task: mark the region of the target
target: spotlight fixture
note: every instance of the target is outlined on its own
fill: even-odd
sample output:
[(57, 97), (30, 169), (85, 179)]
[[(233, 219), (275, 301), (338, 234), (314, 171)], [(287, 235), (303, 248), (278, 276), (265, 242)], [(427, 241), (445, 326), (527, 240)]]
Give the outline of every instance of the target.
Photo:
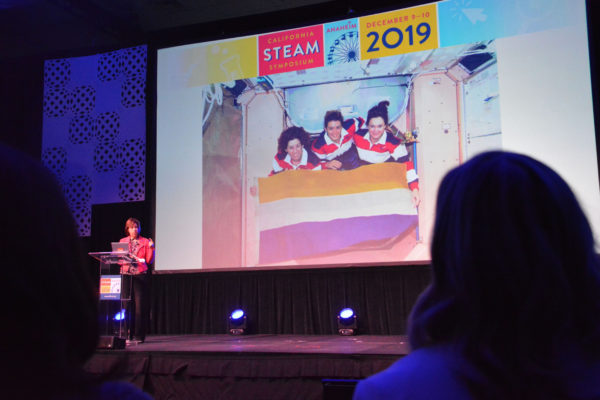
[(357, 328), (357, 317), (353, 309), (349, 308), (343, 308), (337, 317), (338, 334), (345, 336), (350, 336), (356, 334)]
[(126, 312), (125, 309), (122, 309), (114, 315), (113, 320), (116, 321), (121, 321), (125, 320), (125, 316)]
[(240, 335), (245, 333), (247, 325), (246, 322), (247, 318), (244, 311), (241, 309), (236, 309), (230, 314), (228, 322), (228, 329), (230, 334), (235, 335)]

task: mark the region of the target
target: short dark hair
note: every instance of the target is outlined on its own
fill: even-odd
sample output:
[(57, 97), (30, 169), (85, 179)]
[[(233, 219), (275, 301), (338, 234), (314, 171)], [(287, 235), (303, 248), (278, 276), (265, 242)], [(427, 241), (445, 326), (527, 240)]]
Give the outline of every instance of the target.
[(305, 148), (310, 148), (310, 139), (308, 133), (301, 127), (291, 127), (284, 130), (280, 135), (278, 139), (278, 153), (284, 154), (290, 140), (298, 139)]
[(324, 128), (327, 128), (327, 126), (330, 121), (338, 121), (343, 124), (343, 116), (340, 110), (330, 110), (325, 113), (324, 120)]
[(384, 121), (385, 125), (389, 124), (388, 123), (388, 111), (389, 101), (381, 101), (375, 106), (370, 109), (369, 110), (367, 116), (367, 124), (369, 123), (372, 118), (381, 117)]
[(128, 229), (134, 225), (137, 225), (139, 231), (140, 230), (141, 232), (141, 224), (139, 220), (135, 218), (131, 217), (127, 219), (124, 230), (127, 235), (129, 234), (129, 233)]
[(496, 393), (498, 398), (570, 398), (565, 393), (569, 366), (562, 365), (564, 360), (584, 363), (583, 356), (596, 363), (600, 360), (600, 266), (591, 228), (571, 189), (559, 175), (547, 166), (525, 155), (495, 151), (481, 154), (449, 172), (442, 181), (438, 191), (436, 213), (431, 250), (433, 279), (412, 310), (409, 325), (409, 338), (413, 349), (449, 342), (460, 355), (472, 363), (487, 381), (469, 382), (476, 398), (489, 397), (489, 393)]

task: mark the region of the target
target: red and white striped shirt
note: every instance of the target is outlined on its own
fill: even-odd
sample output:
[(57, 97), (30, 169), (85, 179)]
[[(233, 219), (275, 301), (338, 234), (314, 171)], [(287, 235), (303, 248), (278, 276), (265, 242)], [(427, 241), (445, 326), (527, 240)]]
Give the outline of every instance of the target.
[(302, 157), (298, 165), (294, 165), (291, 161), (291, 156), (286, 153), (277, 153), (274, 158), (273, 163), (273, 169), (269, 175), (273, 175), (286, 170), (294, 170), (298, 169), (311, 170), (321, 170), (322, 166), (318, 159), (312, 154), (306, 151), (306, 149), (302, 149)]
[(360, 129), (354, 136), (354, 142), (356, 146), (360, 160), (364, 164), (372, 164), (393, 161), (406, 164), (407, 176), (407, 180), (410, 190), (418, 189), (418, 178), (413, 163), (410, 159), (406, 147), (399, 139), (385, 131), (374, 145), (371, 141), (368, 129)]

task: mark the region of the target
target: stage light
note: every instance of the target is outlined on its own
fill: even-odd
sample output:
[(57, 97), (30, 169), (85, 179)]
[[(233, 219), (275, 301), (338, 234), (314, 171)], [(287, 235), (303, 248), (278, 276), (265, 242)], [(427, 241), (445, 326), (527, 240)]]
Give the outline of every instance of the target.
[(357, 317), (353, 309), (349, 308), (343, 308), (337, 317), (338, 334), (348, 336), (356, 334), (357, 328)]
[(113, 320), (117, 321), (121, 321), (125, 319), (125, 313), (126, 313), (125, 309), (122, 309), (122, 310), (118, 312), (114, 315)]
[(241, 309), (236, 309), (230, 314), (228, 322), (228, 329), (230, 334), (236, 335), (240, 335), (245, 333), (247, 325), (247, 318), (244, 311)]

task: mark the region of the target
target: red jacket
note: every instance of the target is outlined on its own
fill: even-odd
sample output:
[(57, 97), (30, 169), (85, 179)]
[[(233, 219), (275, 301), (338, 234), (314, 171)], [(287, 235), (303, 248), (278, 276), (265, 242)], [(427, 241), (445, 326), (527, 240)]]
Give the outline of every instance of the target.
[(154, 247), (150, 247), (150, 241), (146, 238), (139, 236), (137, 240), (137, 244), (133, 240), (132, 242), (129, 236), (120, 239), (120, 243), (129, 242), (129, 252), (141, 259), (145, 260), (145, 262), (134, 263), (131, 265), (128, 264), (121, 267), (121, 273), (128, 273), (131, 266), (137, 269), (137, 273), (145, 273), (148, 269), (148, 264), (153, 263), (154, 253)]

